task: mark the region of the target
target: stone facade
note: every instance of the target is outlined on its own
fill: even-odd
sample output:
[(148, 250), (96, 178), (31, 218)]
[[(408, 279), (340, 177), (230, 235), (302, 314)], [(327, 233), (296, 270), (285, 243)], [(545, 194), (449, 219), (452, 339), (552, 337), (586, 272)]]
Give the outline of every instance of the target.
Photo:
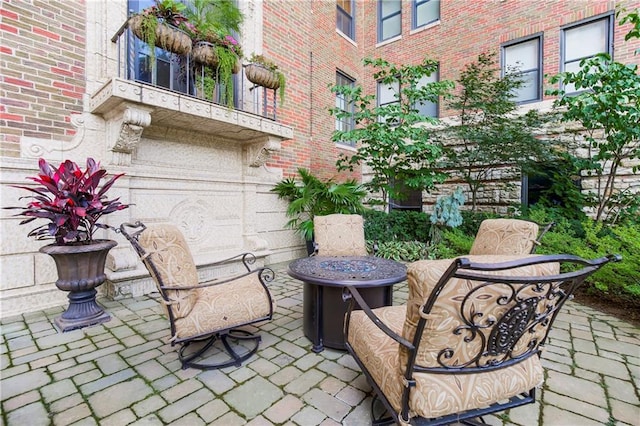
[[(353, 0), (354, 35), (350, 38), (336, 28), (336, 3), (330, 1), (242, 0), (238, 2), (245, 16), (241, 40), (245, 55), (260, 53), (275, 61), (287, 77), (286, 103), (277, 106), (277, 121), (224, 107), (122, 78), (119, 45), (112, 39), (126, 19), (129, 6), (127, 0), (56, 0), (34, 1), (7, 1), (0, 3), (1, 33), (0, 177), (2, 206), (17, 204), (21, 192), (9, 185), (25, 184), (25, 177), (35, 174), (38, 156), (56, 163), (68, 158), (82, 163), (87, 156), (95, 157), (111, 173), (126, 173), (111, 192), (133, 207), (107, 217), (110, 225), (136, 220), (173, 222), (184, 230), (203, 278), (230, 272), (207, 268), (211, 262), (245, 250), (255, 251), (264, 263), (284, 261), (304, 254), (302, 240), (290, 230), (284, 230), (286, 205), (269, 191), (283, 177), (295, 175), (297, 167), (306, 167), (319, 177), (362, 177), (362, 170), (340, 174), (335, 170), (336, 157), (353, 149), (330, 141), (336, 120), (327, 113), (335, 104), (335, 96), (330, 90), (339, 71), (373, 94), (377, 85), (362, 63), (362, 57), (382, 57), (396, 63), (419, 63), (426, 55), (440, 62), (440, 79), (455, 80), (460, 69), (483, 51), (500, 49), (500, 44), (536, 33), (544, 33), (544, 74), (554, 74), (559, 71), (560, 27), (615, 10), (616, 2), (607, 0), (548, 2), (510, 1), (441, 1), (440, 20), (421, 28), (412, 30), (413, 1), (402, 1), (402, 35), (378, 44), (377, 1)], [(56, 273), (52, 260), (37, 251), (43, 243), (26, 239), (27, 230), (6, 210), (1, 210), (0, 307), (3, 316), (64, 304), (66, 295), (55, 288)], [(115, 238), (119, 243), (108, 259), (108, 283), (102, 290), (115, 297), (143, 294), (154, 288), (124, 237), (103, 231), (99, 237)], [(633, 56), (638, 42), (622, 43), (627, 27), (614, 26), (615, 60), (638, 63), (640, 56)], [(488, 187), (482, 196), (485, 203), (503, 206), (520, 198), (516, 181), (513, 189), (506, 192)], [(243, 102), (255, 98), (256, 92), (243, 85)], [(640, 7), (640, 0), (619, 2), (628, 9)], [(451, 114), (442, 105), (441, 118)]]
[[(294, 128), (283, 120), (273, 120), (119, 77), (119, 46), (111, 40), (127, 17), (127, 1), (49, 2), (3, 2), (3, 60), (2, 161), (1, 176), (3, 205), (16, 205), (23, 191), (9, 185), (26, 184), (25, 177), (36, 174), (38, 156), (57, 164), (67, 158), (82, 164), (88, 156), (94, 157), (111, 173), (125, 173), (109, 194), (131, 204), (131, 208), (105, 217), (107, 225), (117, 226), (124, 221), (171, 222), (183, 229), (203, 279), (227, 274), (239, 268), (234, 262), (216, 270), (209, 267), (210, 263), (247, 251), (255, 253), (261, 263), (282, 261), (296, 256), (300, 241), (289, 231), (282, 229), (286, 219), (280, 212), (285, 208), (269, 190), (283, 177), (282, 169), (266, 161), (282, 147), (282, 142), (294, 138)], [(37, 249), (45, 243), (26, 239), (28, 228), (17, 226), (21, 219), (11, 217), (11, 211), (3, 210), (1, 220), (2, 238), (0, 299), (3, 316), (64, 304), (66, 295), (55, 288), (56, 273), (53, 261)], [(108, 282), (100, 289), (114, 297), (145, 294), (154, 289), (151, 280), (126, 240), (116, 233), (100, 231), (97, 237), (116, 239), (119, 244), (109, 255), (107, 271)], [(262, 21), (252, 11), (246, 24), (261, 34)], [(248, 86), (244, 99), (250, 99)], [(262, 4), (252, 3), (254, 10)]]

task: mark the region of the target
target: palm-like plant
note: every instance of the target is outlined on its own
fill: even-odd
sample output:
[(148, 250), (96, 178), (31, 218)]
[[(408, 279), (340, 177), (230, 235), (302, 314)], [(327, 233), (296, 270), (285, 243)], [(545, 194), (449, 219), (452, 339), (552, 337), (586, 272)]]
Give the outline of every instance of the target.
[(290, 202), (285, 215), (290, 218), (285, 227), (294, 229), (308, 241), (313, 240), (313, 218), (317, 215), (325, 215), (338, 213), (347, 214), (362, 214), (366, 209), (362, 202), (367, 194), (363, 187), (354, 180), (349, 180), (340, 183), (331, 179), (324, 181), (312, 175), (309, 170), (299, 167), (298, 172), (301, 179), (287, 178), (277, 184), (271, 191), (276, 193), (280, 199), (284, 199)]

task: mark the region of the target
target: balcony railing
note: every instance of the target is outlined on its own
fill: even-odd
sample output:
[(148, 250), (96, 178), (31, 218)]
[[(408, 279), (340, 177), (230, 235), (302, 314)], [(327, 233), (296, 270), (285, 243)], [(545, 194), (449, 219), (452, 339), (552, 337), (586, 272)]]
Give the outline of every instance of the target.
[[(247, 80), (244, 71), (244, 67), (232, 77), (233, 91), (233, 102), (226, 103), (224, 97), (224, 86), (217, 81), (213, 87), (205, 87), (204, 79), (197, 77), (191, 56), (174, 54), (156, 47), (155, 64), (151, 64), (150, 46), (139, 39), (129, 30), (126, 21), (110, 40), (117, 45), (117, 77), (136, 82), (162, 88), (216, 104), (277, 121), (277, 91), (255, 85)], [(199, 66), (200, 72), (204, 70)]]

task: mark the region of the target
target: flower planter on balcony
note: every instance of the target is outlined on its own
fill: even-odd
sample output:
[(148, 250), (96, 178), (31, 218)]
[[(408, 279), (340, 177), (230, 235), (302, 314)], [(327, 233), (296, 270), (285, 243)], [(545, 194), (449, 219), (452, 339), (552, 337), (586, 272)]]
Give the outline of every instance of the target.
[(245, 74), (248, 80), (253, 83), (257, 85), (271, 89), (278, 89), (280, 86), (280, 82), (277, 73), (260, 64), (252, 63), (245, 66)]
[[(192, 41), (188, 34), (181, 30), (173, 26), (167, 24), (159, 19), (155, 32), (155, 45), (170, 52), (181, 55), (188, 55), (192, 49)], [(144, 42), (148, 42), (143, 31), (143, 15), (134, 15), (129, 20), (128, 25), (134, 35)]]
[[(217, 68), (219, 64), (219, 58), (216, 52), (216, 45), (208, 42), (200, 41), (195, 43), (192, 51), (192, 55), (193, 59), (196, 63), (212, 67), (213, 68)], [(240, 70), (240, 66), (239, 61), (236, 61), (233, 66), (231, 72), (236, 75)]]

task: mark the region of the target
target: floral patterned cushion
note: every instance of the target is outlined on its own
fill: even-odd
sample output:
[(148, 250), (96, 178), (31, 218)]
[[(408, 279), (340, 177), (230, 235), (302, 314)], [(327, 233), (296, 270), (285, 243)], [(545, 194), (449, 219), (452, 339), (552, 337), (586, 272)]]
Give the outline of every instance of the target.
[(219, 331), (228, 329), (254, 321), (268, 316), (270, 312), (270, 295), (261, 284), (258, 273), (254, 273), (223, 284), (208, 286), (199, 290), (199, 296), (189, 315), (179, 319), (175, 323), (175, 334), (174, 339), (181, 340), (211, 333), (213, 331)]
[[(538, 356), (532, 356), (519, 363), (499, 370), (473, 374), (449, 374), (415, 373), (416, 386), (411, 390), (409, 399), (410, 415), (433, 418), (468, 410), (486, 407), (495, 402), (504, 400), (540, 385), (543, 380), (543, 370)], [(348, 340), (354, 351), (376, 383), (387, 397), (396, 411), (400, 412), (403, 388), (403, 372), (406, 367), (406, 357), (399, 344), (382, 332), (366, 315), (363, 311), (353, 311), (349, 323)], [(446, 316), (424, 331), (418, 363), (425, 365), (425, 359), (433, 365), (433, 354), (449, 344), (448, 334), (457, 319), (453, 318), (452, 312), (445, 309)], [(411, 340), (416, 329), (408, 331), (408, 324), (417, 323), (411, 311), (417, 304), (415, 299), (407, 306), (394, 306), (375, 309), (374, 313), (393, 331)], [(450, 264), (452, 260), (419, 262), (419, 266), (411, 265), (409, 279), (415, 282), (409, 286), (415, 286), (416, 271), (438, 278)], [(432, 345), (437, 346), (437, 351), (428, 349)], [(416, 296), (415, 289), (409, 297)]]
[[(196, 267), (189, 249), (183, 236), (179, 229), (173, 225), (151, 225), (139, 236), (139, 243), (148, 254), (143, 259), (154, 280), (158, 286), (176, 287), (193, 286), (198, 285), (198, 277)], [(169, 290), (163, 291), (169, 299), (168, 307), (176, 319), (182, 318), (189, 315), (197, 300), (199, 290)], [(154, 276), (151, 264), (155, 267), (159, 276)]]
[[(440, 365), (437, 360), (438, 354), (445, 348), (454, 349), (448, 362), (452, 366), (466, 363), (475, 358), (481, 346), (480, 337), (465, 342), (466, 333), (454, 334), (455, 330), (466, 325), (460, 314), (461, 303), (470, 290), (482, 283), (453, 278), (442, 290), (430, 313), (416, 359), (416, 364), (428, 367), (436, 367)], [(452, 263), (452, 258), (442, 260), (426, 260), (413, 263), (408, 266), (409, 295), (407, 302), (407, 313), (402, 332), (403, 337), (410, 341), (414, 338), (422, 307), (438, 282)], [(500, 318), (515, 303), (498, 303), (501, 297), (511, 295), (509, 287), (505, 284), (483, 286), (480, 290), (472, 292), (472, 297), (468, 298), (463, 310), (467, 318), (471, 318), (471, 312), (482, 313), (479, 322)], [(554, 262), (527, 266), (509, 270), (500, 271), (500, 275), (513, 276), (547, 276), (559, 273), (559, 264)], [(464, 256), (472, 261), (484, 263), (506, 262), (537, 255), (524, 256)], [(525, 350), (531, 341), (545, 335), (546, 329), (542, 324), (531, 334), (525, 334), (515, 348), (516, 354)], [(519, 297), (538, 296), (531, 286), (525, 291)], [(400, 349), (400, 361), (406, 363), (408, 353), (404, 347)], [(480, 329), (485, 338), (489, 338), (491, 327)], [(546, 301), (537, 305), (538, 312), (542, 312), (546, 306)]]
[(539, 230), (538, 225), (533, 222), (515, 219), (486, 219), (481, 224), (469, 254), (474, 255), (486, 255), (499, 254), (510, 255), (527, 254), (531, 253), (534, 247)]
[(317, 255), (326, 256), (366, 256), (367, 254), (364, 232), (364, 225), (362, 216), (358, 215), (336, 214), (322, 216), (314, 216), (314, 236), (318, 251)]

